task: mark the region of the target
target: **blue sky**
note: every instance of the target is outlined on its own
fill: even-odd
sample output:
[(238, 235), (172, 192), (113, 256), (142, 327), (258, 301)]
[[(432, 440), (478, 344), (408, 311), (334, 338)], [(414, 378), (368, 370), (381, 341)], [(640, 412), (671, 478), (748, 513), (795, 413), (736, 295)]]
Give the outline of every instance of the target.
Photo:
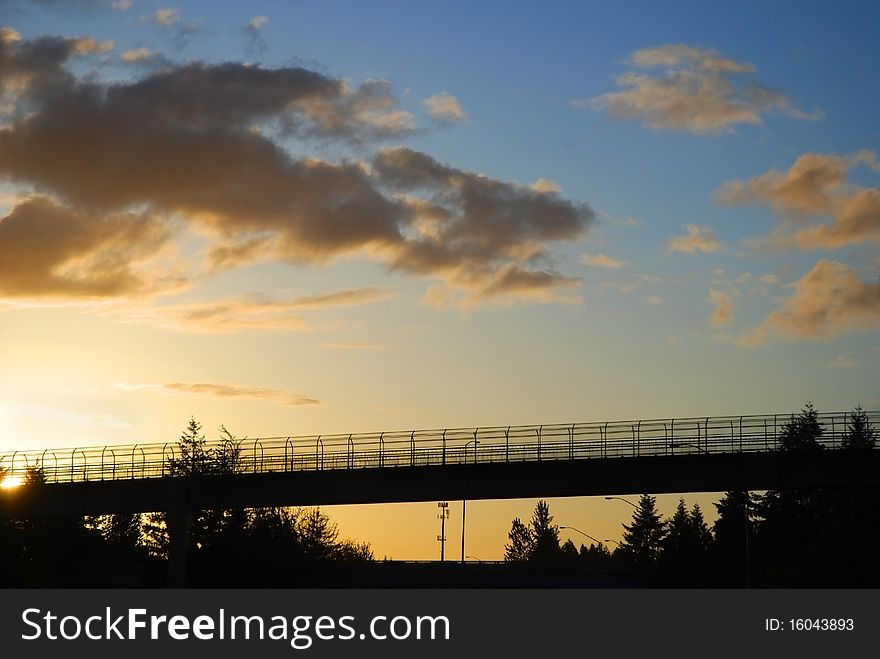
[[(5, 73), (0, 130), (28, 156), (0, 155), (0, 450), (175, 438), (190, 415), (247, 436), (790, 411), (812, 399), (821, 410), (880, 407), (875, 378), (880, 354), (880, 191), (880, 126), (880, 6), (872, 2), (481, 3), (343, 2), (0, 1), (4, 48), (16, 62)], [(162, 185), (163, 171), (138, 172), (141, 194), (117, 200), (134, 178), (135, 152), (28, 142), (27, 122), (46, 117), (77, 132), (64, 107), (45, 105), (27, 72), (28, 45), (44, 35), (63, 37), (67, 54), (60, 66), (73, 82), (51, 82), (74, 96), (87, 85), (142, 94), (144, 81), (241, 65), (241, 105), (254, 114), (248, 125), (223, 129), (229, 108), (196, 108), (196, 133), (208, 124), (232, 141), (259, 129), (260, 140), (297, 166), (361, 167), (364, 184), (406, 216), (398, 244), (315, 242), (321, 217), (264, 217), (203, 204), (207, 191), (181, 200), (167, 190), (197, 175), (183, 170)], [(333, 95), (257, 117), (253, 71), (291, 72), (303, 69), (336, 86)], [(260, 248), (227, 268), (211, 266), (215, 248), (244, 245), (255, 222), (287, 251)], [(512, 509), (525, 516), (529, 501), (490, 510), (482, 559), (498, 553)], [(75, 228), (23, 259), (47, 207)], [(618, 522), (573, 499), (562, 503), (571, 523), (614, 533)], [(436, 237), (428, 211), (412, 211), (413, 197), (440, 206), (466, 224)], [(127, 240), (120, 212), (140, 212), (157, 242)], [(434, 192), (404, 183), (421, 155), (431, 159)], [(489, 187), (481, 216), (455, 197), (460, 185)], [(410, 248), (444, 249), (445, 266), (421, 262)], [(410, 558), (433, 555), (430, 532), (423, 543), (397, 547)], [(339, 512), (344, 531), (364, 536), (358, 513)], [(153, 95), (144, 117), (156, 121), (168, 99)], [(230, 208), (237, 203), (234, 176), (218, 194)], [(218, 147), (218, 158), (233, 168), (242, 153)], [(108, 226), (115, 241), (92, 242), (97, 226)], [(133, 142), (144, 126), (120, 115)], [(284, 131), (286, 121), (312, 121), (311, 130)], [(187, 152), (162, 153), (169, 171)], [(380, 153), (412, 158), (383, 167)], [(354, 214), (346, 231), (377, 218)], [(106, 158), (118, 158), (119, 173), (99, 168)], [(103, 263), (114, 263), (125, 278), (115, 282)], [(98, 145), (106, 129), (98, 122), (89, 126)], [(210, 323), (192, 321), (211, 305)], [(511, 225), (507, 238), (492, 229)]]

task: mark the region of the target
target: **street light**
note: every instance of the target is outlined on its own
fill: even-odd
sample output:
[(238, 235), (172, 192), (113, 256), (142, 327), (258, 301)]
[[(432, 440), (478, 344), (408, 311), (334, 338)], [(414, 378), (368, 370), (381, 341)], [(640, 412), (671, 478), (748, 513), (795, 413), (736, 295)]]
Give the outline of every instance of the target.
[(604, 499), (607, 500), (617, 500), (622, 501), (626, 503), (634, 508), (638, 510), (638, 506), (630, 501), (624, 498), (615, 496), (605, 496)]
[(559, 529), (567, 529), (575, 531), (595, 542), (602, 545), (602, 541), (601, 541), (586, 533), (580, 530), (575, 527), (569, 526), (559, 526)]

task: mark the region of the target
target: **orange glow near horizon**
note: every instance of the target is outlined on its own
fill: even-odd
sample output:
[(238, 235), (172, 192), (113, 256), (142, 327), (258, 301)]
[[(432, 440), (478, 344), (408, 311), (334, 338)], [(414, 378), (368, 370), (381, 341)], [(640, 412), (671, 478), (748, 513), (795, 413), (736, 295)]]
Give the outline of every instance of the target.
[(10, 475), (0, 480), (0, 488), (5, 489), (12, 489), (16, 488), (20, 486), (24, 483), (24, 478), (19, 475)]

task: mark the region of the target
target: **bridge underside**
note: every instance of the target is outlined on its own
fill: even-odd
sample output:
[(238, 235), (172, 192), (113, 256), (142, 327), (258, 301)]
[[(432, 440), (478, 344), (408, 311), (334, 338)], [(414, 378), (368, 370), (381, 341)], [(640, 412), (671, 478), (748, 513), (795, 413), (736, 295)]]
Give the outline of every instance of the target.
[(103, 514), (117, 512), (186, 511), (214, 508), (293, 506), (519, 498), (537, 498), (654, 493), (701, 492), (880, 485), (880, 451), (854, 452), (837, 450), (810, 454), (784, 453), (697, 454), (668, 456), (562, 461), (502, 463), (241, 474), (225, 476), (182, 478), (163, 478), (65, 483), (0, 490), (0, 518), (53, 514)]

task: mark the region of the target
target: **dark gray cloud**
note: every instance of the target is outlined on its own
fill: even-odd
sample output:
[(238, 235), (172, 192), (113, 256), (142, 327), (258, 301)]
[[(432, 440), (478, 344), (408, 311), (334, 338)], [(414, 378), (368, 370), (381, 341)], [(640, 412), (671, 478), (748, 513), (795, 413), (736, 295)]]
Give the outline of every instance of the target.
[(394, 262), (394, 267), (415, 272), (427, 272), (471, 261), (482, 264), (514, 259), (529, 262), (544, 256), (546, 241), (578, 240), (595, 217), (589, 206), (572, 203), (553, 191), (537, 191), (532, 188), (498, 180), (442, 164), (425, 154), (405, 148), (382, 150), (373, 162), (380, 179), (396, 190), (426, 195), (431, 204), (421, 200), (413, 205), (413, 211), (426, 217), (423, 230), (402, 246)]
[(474, 299), (493, 299), (506, 294), (534, 297), (535, 291), (572, 287), (577, 282), (553, 271), (548, 243), (580, 239), (595, 217), (588, 205), (571, 202), (554, 189), (537, 189), (457, 169), (411, 149), (383, 149), (368, 163), (344, 160), (337, 162), (293, 156), (289, 144), (299, 135), (343, 143), (405, 134), (412, 129), (412, 115), (397, 109), (389, 83), (370, 80), (358, 86), (300, 67), (265, 68), (237, 63), (168, 65), (131, 82), (114, 83), (74, 77), (65, 66), (70, 58), (106, 48), (92, 40), (46, 37), (29, 41), (8, 34), (0, 43), (0, 72), (9, 84), (3, 88), (9, 110), (0, 129), (0, 177), (52, 196), (83, 218), (128, 217), (133, 208), (146, 217), (178, 216), (211, 239), (210, 258), (217, 269), (262, 259), (320, 263), (349, 253), (363, 253), (400, 271), (437, 278)]

